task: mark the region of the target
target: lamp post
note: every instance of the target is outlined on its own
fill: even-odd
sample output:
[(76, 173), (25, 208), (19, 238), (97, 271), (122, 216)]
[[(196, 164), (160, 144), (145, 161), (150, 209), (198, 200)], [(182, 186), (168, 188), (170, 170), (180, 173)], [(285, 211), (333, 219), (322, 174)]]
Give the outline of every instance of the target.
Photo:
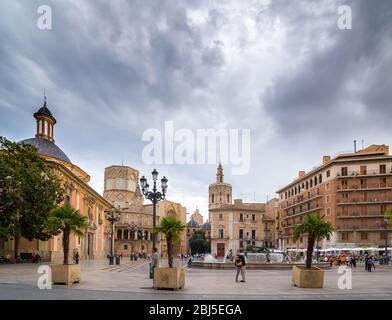
[(110, 251), (109, 264), (112, 265), (113, 265), (113, 257), (114, 237), (114, 224), (120, 220), (120, 214), (119, 209), (113, 209), (107, 209), (103, 212), (105, 212), (105, 217), (111, 224), (111, 240)]
[(130, 260), (133, 260), (134, 246), (135, 230), (136, 229), (138, 228), (132, 223), (130, 225), (130, 232), (132, 243), (131, 241), (132, 246), (131, 247), (131, 251)]
[(377, 224), (384, 228), (385, 232), (385, 259), (387, 264), (389, 264), (388, 246), (388, 230), (389, 224), (388, 217), (386, 216), (384, 216), (384, 218), (383, 222), (377, 222)]
[[(142, 194), (146, 197), (145, 198), (151, 201), (153, 205), (153, 229), (156, 225), (156, 205), (160, 200), (164, 200), (166, 195), (168, 178), (167, 180), (165, 176), (161, 179), (161, 186), (162, 192), (158, 191), (157, 188), (156, 184), (158, 177), (158, 173), (155, 168), (152, 172), (153, 183), (153, 187), (152, 191), (149, 191), (149, 183), (148, 185), (147, 180), (143, 175), (140, 179), (141, 186), (142, 190)], [(152, 245), (153, 249), (156, 248), (156, 236), (157, 236), (154, 232), (152, 235), (153, 247)]]

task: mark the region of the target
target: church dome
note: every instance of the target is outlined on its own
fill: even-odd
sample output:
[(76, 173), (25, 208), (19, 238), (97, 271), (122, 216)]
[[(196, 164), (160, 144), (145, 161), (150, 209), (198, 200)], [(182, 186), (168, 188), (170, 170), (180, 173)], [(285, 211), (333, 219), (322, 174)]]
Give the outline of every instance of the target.
[(37, 148), (40, 154), (59, 159), (60, 160), (71, 163), (70, 159), (67, 156), (54, 142), (54, 125), (56, 124), (56, 120), (50, 111), (47, 106), (46, 97), (45, 98), (43, 105), (34, 115), (37, 122), (37, 131), (35, 137), (18, 142), (21, 143), (28, 144)]
[(191, 219), (187, 224), (188, 227), (199, 227), (198, 223), (192, 218)]
[(211, 226), (210, 222), (207, 222), (203, 224), (202, 229), (203, 230), (211, 230)]
[(46, 139), (40, 138), (35, 137), (35, 138), (28, 139), (18, 142), (21, 143), (28, 144), (33, 146), (37, 148), (40, 154), (52, 157), (71, 163), (71, 161), (68, 157), (55, 143), (50, 141)]

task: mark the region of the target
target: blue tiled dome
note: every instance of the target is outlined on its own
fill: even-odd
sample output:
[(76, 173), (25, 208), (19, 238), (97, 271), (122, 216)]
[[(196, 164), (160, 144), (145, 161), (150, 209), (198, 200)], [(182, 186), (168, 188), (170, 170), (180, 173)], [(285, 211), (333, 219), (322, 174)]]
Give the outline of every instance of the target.
[(31, 145), (37, 148), (39, 153), (45, 155), (52, 157), (71, 163), (71, 161), (67, 156), (55, 143), (45, 139), (39, 138), (35, 138), (27, 139), (19, 142), (20, 144), (22, 143)]
[(211, 230), (211, 226), (210, 222), (207, 222), (203, 224), (202, 229), (203, 230)]
[(192, 218), (191, 219), (187, 224), (188, 227), (199, 227), (198, 223)]

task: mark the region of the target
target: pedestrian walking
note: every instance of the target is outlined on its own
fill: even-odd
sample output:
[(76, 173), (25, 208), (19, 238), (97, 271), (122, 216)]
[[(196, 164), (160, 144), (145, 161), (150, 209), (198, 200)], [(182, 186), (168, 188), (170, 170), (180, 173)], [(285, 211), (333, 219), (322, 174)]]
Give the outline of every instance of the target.
[[(240, 272), (242, 276), (241, 270), (242, 266), (242, 262), (240, 258), (239, 254), (237, 254), (234, 261), (236, 269), (236, 274), (235, 281), (238, 282), (238, 279)], [(242, 277), (242, 281), (244, 281), (243, 275)]]
[(372, 268), (375, 270), (375, 264), (376, 260), (375, 256), (372, 255), (370, 259), (371, 267)]

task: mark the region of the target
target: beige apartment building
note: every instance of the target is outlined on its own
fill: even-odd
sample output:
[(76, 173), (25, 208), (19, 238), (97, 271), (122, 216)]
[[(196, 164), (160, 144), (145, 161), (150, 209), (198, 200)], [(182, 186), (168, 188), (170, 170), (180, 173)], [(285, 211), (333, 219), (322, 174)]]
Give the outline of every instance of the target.
[[(139, 182), (139, 171), (131, 167), (115, 165), (105, 168), (104, 198), (111, 203), (115, 207), (120, 209), (121, 214), (120, 221), (115, 224), (115, 233), (114, 237), (115, 241), (114, 250), (118, 252), (122, 252), (126, 255), (130, 255), (131, 252), (138, 252), (151, 254), (152, 250), (152, 242), (153, 208), (152, 204), (143, 205), (143, 196), (140, 189)], [(157, 203), (157, 215), (156, 224), (158, 225), (161, 218), (167, 216), (174, 216), (181, 220), (185, 225), (186, 221), (186, 209), (181, 204), (166, 200)], [(186, 231), (181, 234), (181, 242), (174, 245), (174, 254), (186, 253)], [(157, 240), (157, 250), (164, 255), (166, 254), (166, 242), (163, 235), (158, 235)]]
[(309, 172), (300, 171), (297, 179), (277, 191), (279, 195), (279, 210), (278, 214), (279, 220), (277, 230), (277, 241), (280, 248), (306, 248), (306, 236), (294, 243), (292, 238), (294, 227), (303, 221), (307, 214), (315, 212), (332, 223), (334, 230), (333, 235), (318, 244), (319, 247), (385, 247), (385, 229), (382, 225), (385, 211), (392, 208), (392, 158), (389, 154), (389, 147), (385, 145), (372, 145), (367, 148), (356, 152), (338, 155), (333, 158), (324, 155), (321, 165)]
[(223, 258), (230, 249), (234, 252), (245, 250), (247, 245), (274, 247), (274, 216), (266, 213), (266, 203), (245, 203), (240, 199), (236, 199), (232, 202), (232, 186), (224, 181), (223, 168), (219, 163), (216, 176), (216, 182), (209, 186), (209, 220), (211, 224), (211, 253)]

